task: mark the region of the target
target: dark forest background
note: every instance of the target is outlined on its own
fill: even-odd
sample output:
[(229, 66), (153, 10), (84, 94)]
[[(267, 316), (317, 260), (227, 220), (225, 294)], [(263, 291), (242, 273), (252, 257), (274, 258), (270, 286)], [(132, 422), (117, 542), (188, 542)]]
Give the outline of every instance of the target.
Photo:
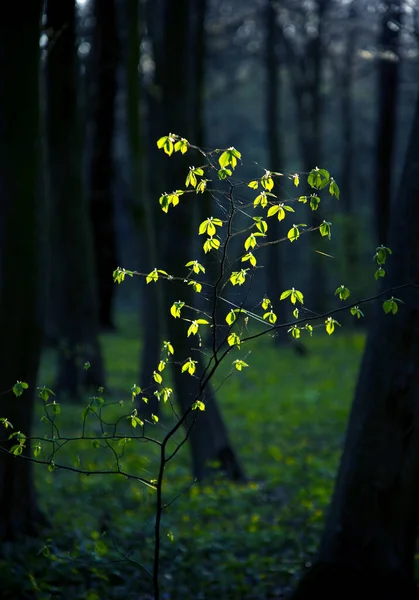
[[(246, 299), (249, 306), (292, 287), (303, 290), (307, 306), (318, 316), (334, 308), (336, 286), (347, 284), (355, 301), (377, 293), (372, 258), (378, 245), (390, 246), (396, 256), (386, 286), (416, 285), (418, 249), (417, 182), (419, 11), (417, 0), (24, 0), (9, 4), (0, 23), (0, 417), (10, 419), (15, 431), (38, 432), (37, 386), (49, 385), (63, 404), (78, 410), (92, 391), (104, 387), (115, 400), (136, 381), (149, 391), (149, 402), (141, 407), (142, 417), (163, 416), (152, 374), (160, 360), (162, 339), (170, 339), (184, 358), (191, 346), (168, 313), (168, 298), (194, 302), (178, 282), (147, 285), (139, 276), (116, 286), (111, 275), (118, 266), (146, 274), (156, 267), (175, 274), (200, 250), (195, 234), (200, 221), (221, 211), (211, 194), (204, 194), (188, 213), (163, 214), (158, 201), (161, 194), (184, 187), (185, 165), (159, 151), (155, 142), (171, 131), (203, 149), (236, 147), (242, 154), (241, 179), (261, 178), (265, 169), (304, 176), (316, 166), (329, 170), (340, 186), (340, 199), (331, 198), (306, 217), (313, 226), (326, 216), (333, 224), (333, 237), (271, 245), (259, 253), (264, 273)], [(246, 514), (254, 501), (266, 507), (261, 520), (275, 533), (285, 522), (294, 536), (301, 523), (291, 509), (296, 501), (316, 522), (295, 557), (296, 540), (262, 537), (255, 546), (267, 545), (262, 564), (255, 548), (241, 556), (241, 541), (231, 535), (238, 547), (203, 537), (200, 559), (208, 572), (192, 586), (168, 552), (163, 554), (165, 598), (279, 598), (293, 588), (300, 573), (315, 565), (298, 589), (302, 599), (321, 590), (335, 594), (367, 575), (372, 590), (404, 589), (402, 598), (412, 597), (417, 516), (417, 417), (419, 338), (417, 291), (405, 289), (406, 313), (387, 326), (381, 306), (363, 322), (343, 315), (344, 332), (334, 351), (322, 342), (290, 343), (285, 329), (265, 342), (260, 367), (274, 373), (282, 363), (287, 382), (259, 379), (224, 394), (210, 390), (207, 408), (190, 434), (191, 455), (182, 455), (173, 486), (192, 475), (202, 482), (221, 472), (237, 515)], [(30, 460), (9, 458), (5, 453), (17, 439), (4, 440), (0, 457), (0, 539), (7, 542), (0, 559), (6, 583), (3, 598), (100, 598), (145, 597), (151, 593), (148, 583), (137, 584), (141, 567), (132, 567), (130, 550), (121, 551), (127, 572), (115, 570), (102, 590), (106, 564), (71, 575), (55, 531), (64, 526), (65, 514), (48, 516), (49, 497), (64, 503), (66, 491), (48, 473), (44, 481)], [(291, 377), (298, 378), (308, 404), (292, 408), (284, 421), (303, 440), (309, 427), (307, 456), (328, 454), (321, 437), (336, 430), (324, 493), (300, 498), (307, 464), (289, 485), (264, 472), (265, 453), (248, 460), (252, 443), (263, 446), (267, 438), (246, 394), (286, 401), (294, 395)], [(107, 511), (101, 504), (92, 527), (101, 536), (119, 510), (126, 520), (133, 498), (121, 495)], [(174, 370), (171, 381), (181, 410), (186, 410), (194, 393), (193, 382)], [(353, 394), (354, 401), (331, 511), (323, 532), (323, 511), (329, 502)], [(232, 520), (214, 487), (202, 492), (220, 523)], [(73, 583), (68, 597), (40, 561), (53, 554), (59, 578)], [(102, 560), (106, 554), (86, 546), (84, 532), (77, 543), (78, 560)], [(189, 570), (197, 568), (187, 530), (179, 529)], [(111, 494), (100, 484), (98, 493), (81, 487), (69, 492), (82, 504), (94, 494)], [(129, 525), (121, 520), (122, 534), (130, 548), (138, 550)], [(257, 481), (261, 496), (245, 504), (247, 485)], [(315, 388), (317, 372), (332, 372), (328, 388)], [(216, 557), (225, 546), (230, 557), (226, 577)], [(294, 563), (277, 572), (269, 561), (276, 555)], [(19, 401), (11, 391), (16, 381), (30, 385)], [(288, 510), (272, 525), (272, 506), (278, 502)], [(299, 449), (280, 454), (291, 471)], [(284, 200), (296, 193), (285, 182), (279, 188)], [(180, 523), (190, 508), (182, 503), (173, 523)], [(290, 319), (283, 302), (276, 312), (281, 323)], [(208, 274), (217, 268), (212, 255), (203, 258)], [(63, 538), (82, 527), (74, 516)], [(275, 453), (277, 429), (269, 433), (271, 458)], [(206, 520), (191, 491), (191, 510)], [(319, 465), (310, 485), (324, 477), (325, 466)], [(144, 548), (151, 548), (151, 530), (145, 526)], [(260, 433), (237, 432), (245, 421)], [(366, 333), (370, 332), (360, 373), (358, 369)], [(152, 515), (148, 499), (139, 515)], [(229, 250), (234, 258), (240, 251), (234, 240)], [(30, 535), (42, 552), (20, 537)], [(314, 399), (326, 402), (311, 414)], [(311, 425), (299, 423), (306, 409)], [(331, 409), (332, 396), (344, 406)]]

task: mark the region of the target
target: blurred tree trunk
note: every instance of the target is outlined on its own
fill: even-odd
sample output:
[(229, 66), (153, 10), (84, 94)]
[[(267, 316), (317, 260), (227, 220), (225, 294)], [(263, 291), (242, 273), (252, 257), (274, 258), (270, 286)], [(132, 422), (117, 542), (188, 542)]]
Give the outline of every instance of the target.
[[(163, 58), (161, 54), (161, 14), (162, 8), (159, 0), (148, 0), (144, 13), (143, 4), (139, 5), (137, 0), (128, 0), (129, 35), (128, 84), (129, 119), (129, 132), (132, 157), (132, 175), (136, 177), (137, 182), (134, 187), (133, 214), (139, 237), (139, 247), (143, 264), (151, 269), (161, 264), (162, 255), (160, 247), (165, 237), (165, 227), (158, 201), (162, 192), (161, 185), (163, 175), (160, 169), (159, 157), (156, 142), (163, 133), (160, 115), (161, 91), (161, 72)], [(165, 330), (166, 317), (163, 311), (163, 290), (161, 286), (147, 285), (144, 280), (141, 287), (141, 321), (142, 347), (140, 365), (140, 382), (148, 399), (147, 405), (140, 400), (138, 408), (143, 417), (150, 418), (151, 414), (160, 415), (159, 403), (154, 393), (158, 388), (152, 375), (160, 359), (162, 338)], [(145, 19), (154, 61), (154, 76), (148, 87), (146, 97), (140, 97), (139, 91), (143, 89), (140, 69), (140, 48), (143, 31), (142, 24)], [(148, 149), (145, 153), (143, 145)], [(143, 120), (146, 112), (147, 119)], [(136, 153), (138, 158), (134, 159)]]
[(118, 44), (115, 0), (93, 0), (93, 15), (95, 19), (95, 26), (93, 30), (92, 50), (93, 56), (92, 64), (93, 68), (92, 76), (93, 82), (90, 102), (92, 109), (92, 140), (90, 164), (90, 214), (92, 225), (100, 326), (105, 329), (114, 329), (112, 307), (115, 287), (112, 277), (112, 273), (118, 264), (116, 245), (115, 210), (114, 201), (114, 167), (113, 148), (117, 83)]
[[(38, 188), (40, 159), (39, 114), (39, 46), (42, 0), (24, 0), (7, 6), (7, 18), (0, 19), (0, 228), (1, 232), (0, 277), (0, 373), (1, 417), (7, 417), (13, 425), (13, 432), (20, 431), (30, 437), (44, 320), (44, 305), (41, 282), (40, 255), (45, 213), (45, 206)], [(32, 463), (28, 460), (12, 458), (0, 451), (0, 541), (12, 540), (22, 535), (34, 535), (43, 520), (38, 508), (34, 487)], [(30, 388), (18, 399), (9, 391), (18, 380), (27, 382)], [(1, 449), (7, 449), (17, 441), (6, 441), (11, 431), (0, 425)], [(30, 455), (30, 443), (24, 453)]]
[[(324, 159), (323, 140), (323, 95), (321, 90), (325, 47), (324, 37), (325, 29), (325, 17), (330, 6), (330, 0), (315, 0), (313, 11), (305, 13), (305, 27), (301, 34), (303, 38), (303, 50), (301, 54), (295, 44), (283, 32), (282, 37), (295, 101), (298, 113), (298, 138), (304, 171), (309, 171), (317, 166), (322, 168)], [(326, 242), (317, 232), (309, 236), (310, 258), (308, 289), (305, 294), (307, 306), (316, 312), (324, 312), (327, 308), (326, 304), (327, 278), (325, 257), (315, 252), (316, 248), (327, 253)], [(316, 211), (310, 211), (308, 223), (316, 228), (324, 219), (321, 205)], [(309, 23), (315, 23), (315, 29)]]
[[(164, 66), (162, 89), (162, 112), (164, 119), (166, 133), (171, 132), (181, 135), (193, 141), (197, 133), (195, 121), (189, 117), (193, 112), (193, 100), (197, 83), (195, 70), (191, 61), (194, 51), (189, 41), (195, 38), (191, 29), (192, 15), (192, 3), (188, 0), (180, 0), (176, 3), (166, 0), (164, 10), (164, 55), (166, 59)], [(205, 412), (193, 415), (196, 420), (189, 433), (194, 475), (201, 478), (209, 472), (214, 463), (230, 477), (239, 480), (243, 474), (230, 442), (213, 393), (208, 389)], [(192, 219), (185, 218), (185, 200), (183, 204), (170, 212), (169, 231), (166, 244), (163, 266), (170, 273), (185, 273), (185, 265), (191, 258), (192, 240)], [(202, 354), (192, 348), (186, 334), (185, 324), (182, 320), (170, 318), (168, 322), (169, 339), (173, 343), (177, 360), (182, 362), (190, 356), (199, 361), (197, 370), (202, 372)], [(173, 368), (173, 382), (177, 400), (183, 412), (191, 405), (197, 392), (197, 378), (182, 374), (178, 363)], [(178, 155), (165, 160), (166, 167), (164, 185), (167, 190), (179, 189), (184, 181), (190, 159), (183, 159)], [(167, 284), (166, 296), (169, 306), (172, 302), (180, 299), (189, 305), (193, 305), (194, 301), (192, 288), (181, 281), (172, 281)]]
[(343, 211), (345, 218), (343, 232), (343, 248), (345, 260), (345, 275), (344, 280), (351, 289), (355, 283), (358, 263), (357, 230), (356, 218), (354, 213), (353, 192), (353, 185), (355, 157), (354, 136), (355, 125), (354, 110), (354, 101), (353, 97), (354, 89), (357, 27), (358, 12), (356, 4), (358, 0), (352, 0), (349, 8), (347, 24), (345, 55), (339, 75), (340, 83), (341, 117), (343, 130), (342, 168), (339, 183), (341, 190), (341, 199)]
[(393, 252), (389, 262), (389, 279), (384, 282), (388, 287), (411, 282), (417, 286), (397, 291), (404, 301), (396, 315), (384, 315), (381, 303), (377, 303), (375, 316), (365, 352), (349, 422), (344, 451), (329, 514), (317, 557), (313, 567), (303, 579), (294, 597), (298, 599), (321, 597), (326, 600), (342, 597), (348, 598), (358, 596), (388, 600), (414, 598), (414, 564), (419, 512), (419, 216), (416, 200), (419, 194), (419, 103), (418, 99), (398, 200), (394, 205), (390, 230), (390, 246)]
[(400, 54), (399, 56), (400, 24), (402, 16), (401, 0), (388, 0), (385, 4), (385, 9), (382, 16), (380, 33), (378, 41), (379, 56), (380, 60), (378, 70), (378, 112), (376, 158), (376, 206), (374, 219), (376, 223), (377, 240), (378, 244), (386, 244), (388, 235), (392, 189), (393, 159), (396, 132), (397, 112), (397, 104)]
[[(50, 292), (52, 307), (57, 322), (59, 371), (57, 385), (59, 391), (68, 393), (76, 399), (85, 385), (104, 385), (104, 370), (98, 338), (97, 303), (94, 276), (92, 239), (88, 211), (82, 180), (83, 152), (83, 142), (79, 120), (77, 85), (78, 81), (77, 50), (75, 44), (75, 0), (49, 0), (47, 7), (47, 29), (54, 36), (49, 48), (46, 69), (46, 82), (48, 161), (50, 173), (51, 211), (52, 287)], [(88, 361), (91, 367), (85, 371), (82, 366)]]
[[(266, 22), (265, 66), (266, 72), (266, 130), (268, 150), (268, 166), (274, 171), (279, 171), (282, 164), (282, 155), (278, 130), (280, 122), (279, 108), (280, 102), (280, 75), (278, 71), (278, 62), (277, 58), (278, 46), (278, 34), (277, 17), (274, 0), (266, 0), (265, 16)], [(284, 289), (280, 244), (268, 245), (266, 269), (267, 283), (267, 295), (273, 304), (278, 318), (278, 323), (286, 323), (286, 307), (284, 302), (279, 302), (279, 297)], [(269, 227), (270, 239), (280, 239), (279, 221), (275, 218), (270, 220)], [(275, 343), (279, 344), (289, 341), (289, 336), (282, 332), (274, 337)]]

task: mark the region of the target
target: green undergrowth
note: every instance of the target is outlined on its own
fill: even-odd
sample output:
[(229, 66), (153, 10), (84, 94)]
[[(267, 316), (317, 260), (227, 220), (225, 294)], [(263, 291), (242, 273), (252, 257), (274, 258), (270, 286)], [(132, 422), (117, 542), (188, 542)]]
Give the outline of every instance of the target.
[[(290, 347), (276, 348), (267, 337), (240, 353), (250, 366), (229, 376), (232, 357), (216, 377), (217, 396), (233, 443), (249, 479), (244, 484), (233, 484), (220, 477), (202, 484), (193, 484), (190, 474), (188, 448), (182, 449), (167, 468), (164, 494), (166, 502), (176, 499), (163, 514), (161, 581), (163, 599), (202, 599), (251, 600), (280, 597), (289, 590), (299, 572), (308, 566), (317, 544), (339, 459), (350, 402), (352, 397), (364, 341), (363, 334), (340, 331), (330, 337), (320, 332), (306, 342), (307, 355), (300, 356)], [(8, 559), (0, 561), (0, 574), (5, 598), (34, 598), (41, 600), (53, 598), (96, 600), (100, 599), (151, 598), (151, 580), (145, 569), (152, 569), (154, 490), (137, 481), (117, 475), (85, 475), (39, 466), (34, 469), (42, 507), (51, 525), (41, 538), (10, 549)], [(120, 333), (103, 336), (104, 348), (109, 375), (104, 398), (115, 403), (108, 410), (107, 419), (131, 410), (130, 387), (137, 381), (140, 347), (128, 322), (121, 322)], [(131, 475), (155, 478), (159, 455), (150, 444), (134, 440), (127, 445), (122, 461), (123, 470)], [(111, 451), (94, 447), (91, 440), (75, 449), (69, 442), (55, 460), (72, 466), (77, 459), (85, 469), (105, 469), (111, 462)], [(61, 435), (76, 435), (80, 430), (82, 406), (62, 405), (59, 417)], [(170, 424), (172, 416), (166, 406), (158, 424), (149, 432), (158, 438)], [(51, 357), (46, 355), (41, 372), (42, 384), (52, 385)], [(35, 430), (38, 435), (45, 434), (45, 425), (39, 422), (42, 412), (38, 407)], [(93, 419), (88, 426), (98, 428)]]

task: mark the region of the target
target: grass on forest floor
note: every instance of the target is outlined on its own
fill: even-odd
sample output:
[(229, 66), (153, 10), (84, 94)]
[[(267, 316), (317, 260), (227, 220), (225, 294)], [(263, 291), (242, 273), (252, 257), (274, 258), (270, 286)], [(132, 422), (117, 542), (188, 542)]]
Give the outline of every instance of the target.
[[(275, 348), (269, 338), (262, 338), (245, 357), (250, 366), (226, 379), (229, 369), (222, 369), (216, 378), (216, 385), (222, 384), (217, 395), (232, 441), (248, 477), (248, 483), (237, 485), (224, 480), (193, 486), (176, 500), (163, 515), (161, 585), (164, 599), (202, 599), (251, 600), (279, 597), (295, 580), (296, 574), (308, 564), (317, 544), (340, 456), (346, 422), (364, 341), (363, 334), (339, 331), (330, 337), (320, 332), (306, 342), (308, 354), (301, 358), (289, 348)], [(143, 567), (151, 569), (153, 525), (154, 491), (135, 481), (108, 475), (84, 476), (40, 466), (35, 469), (42, 506), (52, 525), (46, 538), (18, 549), (13, 564), (0, 562), (0, 575), (9, 598), (59, 598), (88, 600), (150, 597), (151, 583)], [(130, 411), (130, 387), (138, 380), (139, 344), (130, 324), (122, 323), (118, 334), (103, 335), (103, 345), (109, 376), (107, 401), (125, 400), (124, 408), (115, 403), (109, 410), (109, 419)], [(133, 441), (126, 446), (122, 467), (129, 473), (150, 478), (156, 477), (158, 457), (150, 445)], [(167, 467), (164, 496), (168, 501), (191, 484), (188, 448), (184, 447)], [(86, 468), (93, 469), (108, 465), (112, 452), (94, 447), (90, 441), (75, 449), (70, 441), (55, 459), (72, 465), (78, 456)], [(80, 433), (82, 406), (63, 404), (58, 419), (61, 436)], [(51, 359), (46, 355), (41, 372), (42, 384), (52, 385)], [(43, 437), (47, 425), (38, 422), (43, 412), (40, 406), (35, 431)], [(155, 431), (167, 425), (171, 417), (168, 412), (155, 427)]]

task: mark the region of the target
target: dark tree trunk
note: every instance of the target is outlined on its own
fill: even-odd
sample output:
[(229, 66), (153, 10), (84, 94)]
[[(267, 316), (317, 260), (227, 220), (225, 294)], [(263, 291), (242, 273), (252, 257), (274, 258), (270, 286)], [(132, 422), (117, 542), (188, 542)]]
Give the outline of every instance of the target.
[(113, 149), (115, 114), (116, 80), (118, 57), (118, 45), (115, 0), (93, 0), (93, 13), (95, 20), (92, 47), (93, 54), (92, 93), (91, 103), (92, 107), (92, 140), (90, 166), (90, 214), (92, 225), (100, 326), (105, 329), (114, 329), (112, 311), (115, 286), (111, 275), (118, 263), (116, 245), (114, 190), (114, 168)]
[[(40, 254), (43, 232), (44, 208), (38, 188), (40, 157), (39, 116), (39, 42), (42, 4), (41, 0), (26, 0), (7, 6), (7, 18), (0, 19), (0, 205), (1, 209), (0, 300), (0, 390), (1, 416), (9, 419), (15, 429), (6, 431), (0, 424), (1, 450), (8, 448), (17, 441), (6, 441), (10, 433), (20, 431), (30, 437), (44, 319), (44, 305), (41, 283)], [(38, 507), (34, 488), (32, 464), (29, 460), (11, 458), (0, 450), (0, 541), (12, 540), (21, 535), (35, 534), (42, 521)], [(6, 392), (19, 380), (29, 383), (29, 389), (19, 398), (15, 398), (12, 392)], [(30, 443), (24, 453), (30, 455)]]
[[(162, 89), (165, 130), (184, 136), (192, 141), (195, 137), (195, 124), (190, 116), (193, 110), (194, 89), (196, 85), (195, 72), (190, 61), (194, 50), (190, 47), (191, 31), (191, 11), (192, 3), (188, 0), (180, 0), (176, 3), (166, 0), (164, 16), (164, 49), (166, 58)], [(194, 474), (200, 479), (209, 472), (211, 463), (216, 463), (230, 478), (239, 479), (243, 474), (232, 447), (214, 396), (208, 388), (205, 412), (196, 415), (196, 421), (190, 431), (190, 439)], [(182, 273), (185, 269), (185, 265), (191, 258), (192, 219), (185, 218), (185, 209), (180, 206), (170, 212), (169, 232), (164, 260), (164, 268), (170, 273)], [(168, 322), (169, 339), (174, 344), (176, 361), (183, 361), (190, 356), (199, 361), (202, 371), (202, 354), (191, 348), (191, 342), (186, 336), (185, 322), (170, 318)], [(182, 374), (177, 363), (173, 371), (174, 390), (182, 411), (186, 410), (194, 400), (197, 393), (197, 382), (195, 378)], [(177, 156), (166, 159), (165, 188), (169, 190), (178, 189), (185, 176), (185, 170), (190, 163)], [(194, 305), (192, 288), (174, 280), (168, 284), (166, 297), (169, 305), (180, 298), (189, 305)]]
[[(266, 129), (268, 152), (268, 166), (274, 171), (280, 171), (282, 163), (282, 155), (278, 130), (280, 123), (279, 107), (280, 103), (280, 77), (277, 58), (278, 46), (278, 34), (277, 17), (274, 0), (266, 0), (266, 35), (265, 58), (266, 80)], [(284, 303), (278, 300), (284, 288), (280, 244), (268, 245), (266, 272), (267, 280), (266, 285), (267, 295), (274, 304), (274, 309), (280, 323), (286, 323), (286, 308)], [(281, 235), (278, 221), (274, 217), (269, 224), (270, 239), (278, 239)], [(287, 334), (281, 333), (274, 338), (276, 345), (289, 341)]]
[(341, 120), (343, 129), (342, 136), (343, 140), (342, 165), (339, 183), (341, 190), (341, 198), (342, 206), (345, 217), (343, 232), (343, 246), (345, 261), (345, 280), (350, 288), (355, 284), (358, 263), (357, 234), (357, 224), (354, 212), (353, 193), (354, 168), (355, 164), (354, 131), (355, 127), (354, 108), (354, 100), (353, 96), (354, 86), (357, 27), (357, 13), (356, 0), (352, 0), (349, 10), (348, 18), (345, 54), (340, 73), (340, 80)]
[[(156, 1), (148, 1), (145, 13), (149, 38), (151, 42), (155, 68), (153, 82), (149, 85), (147, 97), (143, 98), (139, 96), (139, 91), (144, 89), (138, 72), (141, 32), (139, 28), (144, 13), (140, 13), (137, 0), (128, 0), (128, 8), (130, 12), (129, 73), (127, 74), (129, 103), (131, 148), (139, 148), (139, 158), (133, 166), (132, 173), (137, 169), (137, 184), (134, 188), (133, 213), (138, 233), (143, 264), (153, 268), (159, 264), (162, 258), (160, 246), (161, 240), (165, 238), (165, 223), (157, 200), (162, 192), (161, 186), (162, 176), (159, 152), (155, 143), (163, 133), (160, 116), (161, 92), (161, 72), (163, 61), (161, 50), (161, 4)], [(141, 386), (146, 388), (147, 404), (139, 400), (139, 409), (143, 417), (150, 418), (151, 414), (160, 415), (159, 403), (153, 392), (158, 388), (151, 376), (160, 359), (162, 337), (165, 330), (166, 316), (163, 310), (163, 291), (160, 285), (148, 285), (144, 281), (141, 288), (141, 320), (142, 348), (140, 364), (140, 378)], [(147, 113), (147, 120), (140, 122), (139, 111)], [(141, 123), (145, 124), (144, 131), (140, 131)], [(143, 152), (143, 143), (147, 148), (147, 153)], [(147, 168), (142, 168), (145, 163)]]
[(365, 352), (349, 423), (344, 451), (328, 518), (314, 567), (302, 581), (295, 595), (296, 599), (314, 598), (319, 594), (322, 598), (351, 597), (350, 593), (386, 599), (414, 597), (414, 558), (418, 525), (419, 505), (419, 215), (416, 202), (419, 192), (419, 103), (418, 99), (398, 200), (393, 207), (389, 243), (394, 253), (390, 258), (388, 287), (411, 282), (417, 286), (397, 291), (404, 302), (396, 315), (385, 315), (381, 306), (377, 305), (377, 310)]
[[(57, 390), (68, 393), (76, 399), (85, 385), (104, 386), (104, 371), (98, 337), (98, 322), (94, 275), (92, 238), (88, 214), (88, 204), (85, 197), (82, 180), (83, 142), (79, 120), (77, 87), (78, 79), (78, 67), (75, 43), (75, 0), (49, 0), (47, 8), (47, 26), (56, 35), (49, 49), (46, 69), (48, 157), (50, 173), (50, 190), (52, 198), (51, 233), (52, 277), (51, 301), (57, 324), (59, 364)], [(91, 366), (86, 372), (83, 368), (84, 362), (89, 362)]]
[(386, 244), (388, 235), (392, 189), (393, 157), (395, 141), (397, 112), (397, 101), (399, 74), (399, 49), (400, 27), (392, 27), (394, 23), (399, 24), (402, 16), (401, 0), (389, 0), (386, 4), (381, 23), (381, 29), (378, 44), (381, 54), (378, 72), (378, 114), (376, 160), (376, 203), (375, 218), (378, 244)]
[[(317, 166), (322, 167), (323, 155), (323, 96), (321, 88), (324, 59), (324, 45), (325, 17), (330, 5), (330, 0), (316, 0), (315, 4), (316, 22), (317, 31), (309, 33), (308, 29), (300, 33), (305, 36), (303, 56), (299, 56), (299, 52), (286, 36), (282, 35), (282, 40), (285, 50), (292, 85), (292, 89), (298, 113), (298, 138), (300, 149), (300, 154), (304, 171), (309, 171)], [(327, 286), (327, 278), (325, 257), (317, 253), (316, 250), (327, 252), (326, 242), (317, 232), (309, 236), (308, 243), (310, 251), (310, 267), (308, 283), (308, 288), (305, 294), (307, 307), (317, 312), (324, 312), (327, 308), (325, 303)], [(322, 205), (315, 211), (310, 211), (308, 219), (311, 226), (316, 227), (324, 220)], [(306, 13), (305, 23), (307, 24), (310, 14)]]

